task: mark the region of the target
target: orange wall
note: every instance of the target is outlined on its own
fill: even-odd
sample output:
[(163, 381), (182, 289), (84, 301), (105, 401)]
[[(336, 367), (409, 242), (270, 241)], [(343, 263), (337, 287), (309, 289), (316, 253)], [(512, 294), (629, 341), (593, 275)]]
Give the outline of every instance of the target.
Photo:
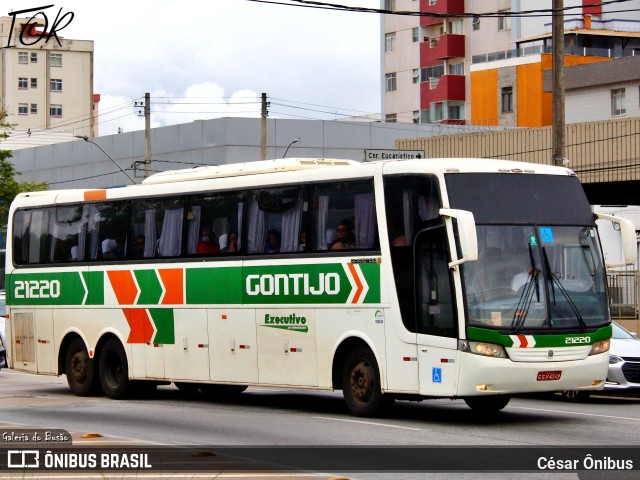
[(516, 67), (516, 101), (517, 123), (518, 127), (539, 127), (545, 125), (544, 120), (544, 114), (545, 106), (543, 90), (542, 63), (534, 63), (532, 64), (520, 65)]
[(498, 126), (498, 105), (499, 107), (497, 73), (496, 69), (471, 72), (470, 83), (471, 107), (471, 125)]

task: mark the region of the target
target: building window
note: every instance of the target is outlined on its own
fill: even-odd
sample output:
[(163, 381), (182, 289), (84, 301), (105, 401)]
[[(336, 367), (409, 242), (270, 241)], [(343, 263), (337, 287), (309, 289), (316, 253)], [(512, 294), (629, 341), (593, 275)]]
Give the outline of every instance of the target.
[(412, 29), (412, 42), (415, 43), (419, 42), (420, 37), (419, 28), (420, 27), (416, 27)]
[(464, 63), (458, 63), (454, 64), (449, 64), (449, 74), (452, 75), (464, 75)]
[(502, 113), (508, 113), (513, 112), (513, 87), (503, 87), (501, 90), (502, 110), (501, 108)]
[(28, 104), (24, 103), (19, 103), (18, 106), (18, 114), (21, 115), (27, 115), (28, 113)]
[(26, 52), (18, 52), (18, 63), (21, 64), (27, 64), (28, 62), (28, 53)]
[(413, 123), (416, 124), (420, 123), (420, 112), (418, 109), (417, 111), (413, 111)]
[(33, 89), (37, 88), (38, 80), (37, 78), (31, 78), (30, 85), (32, 89)]
[(38, 54), (36, 52), (32, 52), (30, 55), (30, 59), (31, 63), (37, 63), (38, 61)]
[(626, 115), (625, 94), (625, 88), (615, 89), (611, 90), (611, 106), (612, 116), (621, 116)]
[(53, 117), (62, 117), (62, 105), (51, 104), (50, 107), (50, 116)]
[(498, 30), (501, 31), (510, 30), (511, 28), (511, 19), (509, 15), (511, 12), (508, 10), (502, 10), (504, 11), (499, 11), (498, 24)]
[(391, 33), (385, 34), (385, 52), (393, 52), (395, 49), (396, 34), (397, 33), (393, 32)]
[(455, 120), (464, 120), (465, 116), (464, 111), (464, 103), (460, 103), (450, 102), (448, 105), (448, 119)]
[(396, 91), (397, 89), (396, 77), (396, 73), (390, 73), (385, 75), (386, 81), (386, 91), (389, 92)]
[(53, 92), (62, 92), (62, 79), (51, 79), (50, 82), (50, 91)]
[(50, 56), (50, 66), (53, 67), (62, 67), (62, 54), (60, 53), (51, 53)]
[(19, 77), (18, 82), (18, 88), (21, 89), (28, 89), (28, 78), (24, 77)]
[(384, 9), (388, 11), (395, 11), (396, 9), (396, 0), (385, 0), (384, 3)]
[(413, 69), (412, 74), (412, 83), (414, 84), (418, 84), (420, 81), (420, 69)]
[(397, 123), (397, 114), (389, 114), (385, 115), (385, 121), (388, 123)]
[(472, 27), (473, 31), (478, 31), (480, 28), (480, 17), (476, 15), (476, 16), (473, 17), (472, 22)]
[(463, 21), (461, 20), (457, 20), (453, 21), (449, 21), (448, 24), (448, 29), (447, 33), (450, 34), (455, 34), (460, 35), (464, 33), (463, 25)]
[(37, 114), (38, 112), (38, 107), (36, 103), (32, 103), (30, 107), (30, 113), (33, 114)]

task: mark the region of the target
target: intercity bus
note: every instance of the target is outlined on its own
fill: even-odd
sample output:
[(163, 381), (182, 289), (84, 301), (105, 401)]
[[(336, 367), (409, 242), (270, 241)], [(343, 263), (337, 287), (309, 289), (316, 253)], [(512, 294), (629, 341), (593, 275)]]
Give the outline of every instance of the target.
[[(287, 159), (169, 171), (153, 175), (140, 184), (122, 188), (33, 192), (19, 195), (10, 208), (7, 251), (8, 336), (10, 365), (17, 370), (47, 375), (65, 374), (71, 391), (79, 396), (103, 393), (116, 400), (172, 382), (181, 390), (219, 396), (238, 394), (249, 386), (341, 391), (353, 415), (375, 416), (396, 399), (461, 398), (477, 412), (499, 412), (514, 393), (601, 389), (606, 379), (611, 331), (603, 256), (593, 214), (577, 176), (567, 168), (483, 159), (432, 159), (362, 163), (328, 159)], [(632, 224), (616, 217), (599, 216), (617, 222), (628, 262), (634, 262), (635, 236)]]

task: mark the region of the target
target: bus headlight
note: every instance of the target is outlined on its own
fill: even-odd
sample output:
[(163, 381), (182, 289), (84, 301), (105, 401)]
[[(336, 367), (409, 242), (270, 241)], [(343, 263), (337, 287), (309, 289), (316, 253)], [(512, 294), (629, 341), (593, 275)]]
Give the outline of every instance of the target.
[(505, 349), (501, 345), (484, 342), (479, 342), (471, 341), (468, 342), (469, 348), (468, 352), (472, 353), (485, 356), (501, 358), (508, 358)]
[(610, 347), (610, 339), (605, 339), (607, 340), (602, 340), (597, 342), (592, 345), (589, 354), (589, 356), (602, 353), (609, 351)]

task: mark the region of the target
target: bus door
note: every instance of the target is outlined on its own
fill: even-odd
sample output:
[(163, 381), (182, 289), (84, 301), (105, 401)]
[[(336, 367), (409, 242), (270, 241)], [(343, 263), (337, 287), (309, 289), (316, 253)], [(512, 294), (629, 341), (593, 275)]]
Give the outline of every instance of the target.
[(449, 251), (445, 225), (441, 224), (422, 230), (416, 237), (415, 250), (415, 278), (416, 312), (420, 391), (420, 395), (452, 395), (456, 393), (458, 377), (457, 319), (452, 279), (449, 264)]
[(14, 369), (40, 373), (57, 373), (57, 365), (55, 357), (52, 314), (50, 309), (11, 309), (11, 324), (10, 334), (12, 338), (6, 340), (12, 344), (12, 357)]

